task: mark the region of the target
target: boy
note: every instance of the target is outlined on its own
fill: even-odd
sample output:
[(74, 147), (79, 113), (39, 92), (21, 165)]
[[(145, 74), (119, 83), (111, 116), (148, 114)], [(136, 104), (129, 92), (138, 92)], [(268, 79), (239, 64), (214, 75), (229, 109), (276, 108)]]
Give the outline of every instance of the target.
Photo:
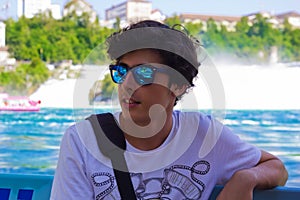
[[(211, 117), (198, 112), (182, 112), (173, 110), (178, 100), (194, 85), (193, 80), (197, 75), (199, 66), (196, 49), (199, 43), (182, 32), (155, 21), (145, 20), (132, 25), (114, 34), (108, 38), (108, 53), (115, 62), (109, 66), (113, 81), (118, 84), (118, 96), (122, 111), (114, 114), (116, 120), (122, 130), (126, 140), (126, 148), (125, 157), (128, 167), (136, 199), (208, 199), (212, 190), (217, 183), (225, 186), (217, 199), (252, 199), (252, 193), (254, 188), (266, 189), (285, 184), (287, 177), (287, 171), (279, 159), (270, 154), (242, 141), (227, 128)], [(86, 120), (68, 128), (62, 140), (60, 154), (52, 190), (51, 199), (121, 199), (110, 160), (99, 151), (91, 124)]]

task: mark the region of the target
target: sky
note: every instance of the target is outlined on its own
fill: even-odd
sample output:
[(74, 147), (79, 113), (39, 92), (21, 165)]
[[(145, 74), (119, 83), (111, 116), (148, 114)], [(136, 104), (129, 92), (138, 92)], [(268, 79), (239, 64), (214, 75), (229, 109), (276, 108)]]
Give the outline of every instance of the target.
[[(291, 11), (295, 11), (300, 13), (300, 0), (206, 0), (208, 1), (200, 0), (150, 0), (152, 3), (154, 9), (160, 9), (165, 15), (170, 16), (174, 14), (189, 13), (212, 15), (241, 16), (253, 13), (260, 11), (267, 11), (273, 14), (278, 14)], [(92, 5), (99, 15), (100, 19), (104, 19), (105, 9), (109, 8), (114, 5), (124, 2), (126, 0), (85, 0)], [(0, 17), (4, 18), (5, 15), (9, 15), (16, 6), (17, 0), (0, 0)], [(63, 7), (69, 0), (52, 0), (52, 4), (59, 4)], [(10, 11), (5, 13), (1, 8), (6, 2), (10, 2)]]
[[(268, 11), (274, 14), (277, 14), (290, 11), (292, 10), (300, 13), (300, 0), (205, 0), (207, 1), (201, 0), (150, 0), (152, 3), (154, 9), (160, 9), (166, 16), (171, 16), (175, 13), (179, 14), (182, 13), (192, 13), (212, 15), (218, 15), (239, 16), (246, 15), (254, 12), (263, 11)], [(104, 18), (105, 9), (109, 8), (113, 5), (116, 5), (125, 1), (126, 0), (85, 0), (91, 4), (98, 13), (101, 18)], [(68, 0), (64, 0), (60, 1), (56, 0), (52, 0), (52, 2), (68, 2)]]

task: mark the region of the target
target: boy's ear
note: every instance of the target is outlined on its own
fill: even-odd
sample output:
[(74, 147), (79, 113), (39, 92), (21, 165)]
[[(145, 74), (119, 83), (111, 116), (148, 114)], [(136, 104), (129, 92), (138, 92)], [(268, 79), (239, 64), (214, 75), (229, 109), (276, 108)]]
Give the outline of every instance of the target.
[(187, 91), (185, 90), (189, 87), (185, 84), (182, 85), (172, 84), (170, 88), (170, 89), (175, 96), (177, 97), (182, 95)]

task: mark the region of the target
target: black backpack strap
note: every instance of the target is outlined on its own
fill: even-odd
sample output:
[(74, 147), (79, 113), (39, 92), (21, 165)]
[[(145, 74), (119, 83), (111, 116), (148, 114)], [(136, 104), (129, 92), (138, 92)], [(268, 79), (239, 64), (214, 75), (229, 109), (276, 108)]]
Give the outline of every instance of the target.
[(133, 186), (128, 169), (124, 155), (124, 151), (126, 150), (126, 143), (125, 138), (123, 132), (118, 125), (114, 117), (111, 113), (102, 113), (104, 114), (92, 115), (86, 119), (91, 122), (97, 141), (98, 146), (100, 150), (103, 154), (111, 159), (113, 168), (121, 198), (123, 200), (136, 200), (136, 198)]

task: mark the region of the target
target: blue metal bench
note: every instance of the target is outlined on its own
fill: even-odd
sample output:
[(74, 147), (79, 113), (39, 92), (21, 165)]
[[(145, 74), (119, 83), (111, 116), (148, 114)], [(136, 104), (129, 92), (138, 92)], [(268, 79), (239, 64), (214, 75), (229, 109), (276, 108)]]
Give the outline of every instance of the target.
[[(53, 176), (41, 175), (32, 175), (10, 174), (0, 174), (0, 199), (3, 200), (48, 200), (50, 196), (51, 189), (53, 178)], [(276, 187), (275, 189), (269, 190), (255, 190), (254, 195), (254, 200), (264, 200), (268, 199), (277, 200), (300, 200), (300, 188)], [(222, 189), (222, 186), (216, 186), (213, 191), (211, 195), (210, 200), (214, 200)]]

